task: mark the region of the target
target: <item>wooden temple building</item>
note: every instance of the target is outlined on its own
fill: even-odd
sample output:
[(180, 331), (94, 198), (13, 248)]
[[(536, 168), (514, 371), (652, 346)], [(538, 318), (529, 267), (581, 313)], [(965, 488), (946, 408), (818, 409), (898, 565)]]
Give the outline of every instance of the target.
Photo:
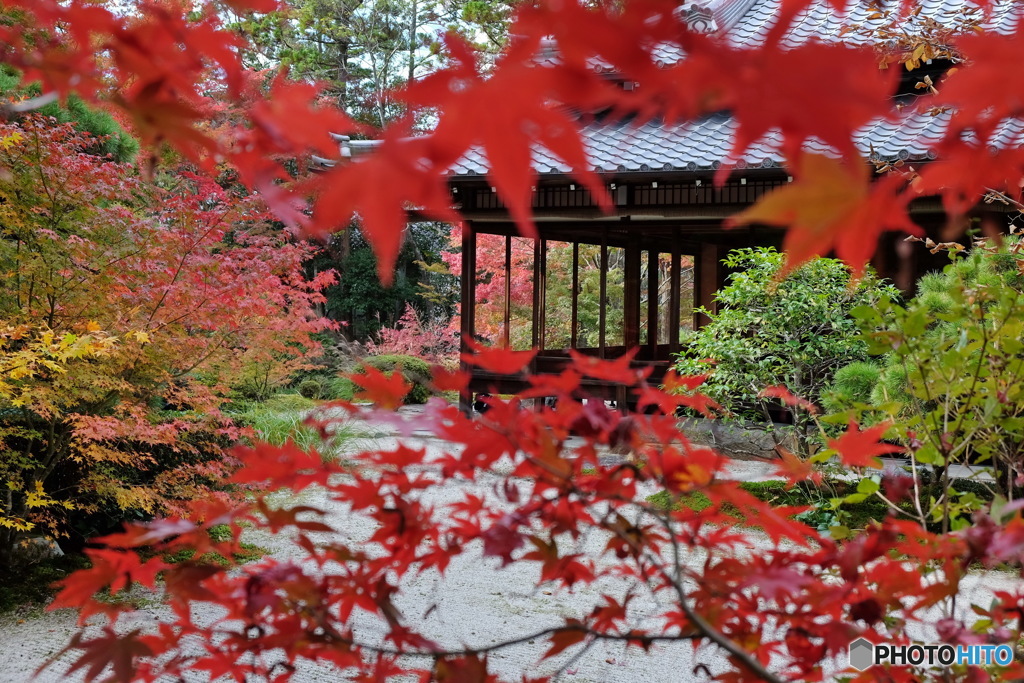
[[(555, 372), (565, 365), (569, 349), (612, 359), (637, 346), (635, 365), (652, 367), (651, 381), (657, 382), (668, 368), (686, 330), (702, 324), (697, 308), (715, 309), (714, 295), (728, 275), (720, 262), (730, 249), (746, 246), (779, 246), (783, 232), (770, 226), (723, 230), (722, 220), (756, 202), (762, 195), (791, 181), (779, 149), (780, 135), (769, 133), (747, 150), (724, 186), (715, 187), (711, 179), (732, 146), (734, 123), (727, 111), (680, 124), (594, 121), (583, 128), (582, 135), (593, 167), (606, 182), (615, 206), (612, 214), (600, 211), (587, 191), (573, 182), (564, 163), (545, 149), (534, 149), (534, 165), (539, 175), (532, 203), (540, 238), (532, 241), (532, 283), (512, 282), (513, 251), (524, 248), (513, 221), (487, 179), (488, 164), (483, 154), (470, 152), (450, 170), (452, 196), (466, 222), (462, 234), (461, 327), (464, 337), (477, 336), (478, 253), (482, 245), (505, 250), (504, 319), (494, 342), (538, 348), (534, 372)], [(855, 142), (865, 157), (880, 162), (928, 162), (931, 146), (941, 137), (949, 118), (909, 111), (893, 120), (878, 120), (857, 132)], [(681, 7), (692, 29), (721, 34), (728, 42), (749, 47), (759, 45), (773, 24), (780, 0), (715, 0)], [(820, 0), (795, 19), (783, 41), (794, 46), (807, 41), (865, 41), (864, 34), (844, 32), (843, 26), (866, 23), (871, 8), (854, 0), (844, 18)], [(944, 260), (903, 241), (903, 235), (889, 234), (880, 245), (872, 265), (906, 291), (924, 271), (943, 266)], [(580, 308), (581, 258), (598, 261), (600, 313), (584, 325)], [(512, 393), (524, 387), (523, 378), (493, 375), (473, 367), (472, 392)], [(945, 220), (939, 200), (925, 198), (912, 204), (912, 218), (925, 229), (937, 232)], [(1024, 7), (1018, 3), (997, 4), (984, 29), (999, 32), (1014, 31)], [(905, 76), (893, 104), (919, 96), (913, 85), (928, 73), (935, 79), (950, 65), (936, 63)], [(964, 0), (923, 0), (923, 12), (941, 21), (964, 8)], [(623, 387), (594, 381), (587, 391), (629, 405)], [(344, 156), (358, 156), (376, 143), (339, 138)], [(657, 58), (669, 62), (684, 58), (676, 45), (658, 46)], [(636, 86), (596, 63), (593, 68), (628, 89)], [(513, 310), (512, 300), (524, 297), (529, 287), (529, 315)], [(1021, 131), (1007, 131), (1007, 144), (1020, 144)], [(811, 140), (805, 146), (812, 151), (829, 152)], [(610, 314), (621, 315), (621, 324), (609, 327)]]

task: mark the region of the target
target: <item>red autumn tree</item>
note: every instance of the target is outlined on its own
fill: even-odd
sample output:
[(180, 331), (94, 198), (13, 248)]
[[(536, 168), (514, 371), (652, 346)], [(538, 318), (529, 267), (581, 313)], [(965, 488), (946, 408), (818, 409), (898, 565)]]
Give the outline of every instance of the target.
[(3, 566), (14, 542), (27, 531), (60, 537), (116, 525), (120, 513), (111, 513), (112, 521), (78, 524), (103, 509), (151, 513), (182, 512), (190, 500), (208, 496), (230, 469), (222, 450), (241, 435), (219, 408), (231, 388), (255, 390), (269, 382), (280, 382), (317, 348), (310, 335), (326, 326), (312, 311), (330, 274), (308, 283), (301, 268), (313, 248), (283, 238), (256, 197), (236, 197), (203, 177), (183, 175), (171, 191), (143, 182), (131, 166), (106, 161), (85, 152), (93, 142), (70, 126), (31, 117), (20, 124), (0, 126), (0, 161), (7, 173), (0, 181), (4, 230), (0, 258), (9, 281), (0, 300), (3, 323), (4, 374), (0, 382), (0, 399), (4, 404), (0, 474), (8, 497), (0, 512)]

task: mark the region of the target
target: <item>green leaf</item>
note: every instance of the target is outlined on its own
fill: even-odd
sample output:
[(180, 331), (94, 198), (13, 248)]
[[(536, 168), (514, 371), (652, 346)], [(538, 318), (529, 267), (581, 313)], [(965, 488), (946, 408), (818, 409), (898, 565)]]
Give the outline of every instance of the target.
[(857, 490), (860, 494), (870, 495), (880, 490), (879, 482), (874, 478), (864, 478), (858, 483)]

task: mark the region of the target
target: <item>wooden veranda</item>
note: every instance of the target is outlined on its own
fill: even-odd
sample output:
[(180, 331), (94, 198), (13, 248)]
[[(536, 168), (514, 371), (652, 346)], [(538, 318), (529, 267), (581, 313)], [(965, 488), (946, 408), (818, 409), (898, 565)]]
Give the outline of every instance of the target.
[[(502, 311), (498, 330), (487, 342), (509, 346), (538, 349), (530, 373), (557, 373), (568, 363), (570, 349), (600, 358), (617, 358), (635, 347), (634, 367), (650, 369), (650, 381), (659, 383), (679, 350), (681, 334), (704, 323), (697, 311), (702, 306), (714, 311), (714, 295), (726, 277), (721, 261), (727, 251), (740, 246), (778, 245), (782, 233), (770, 227), (723, 231), (720, 219), (756, 200), (759, 196), (789, 179), (776, 168), (773, 177), (737, 180), (715, 189), (709, 181), (684, 183), (649, 180), (608, 185), (616, 204), (613, 216), (602, 215), (585, 189), (558, 182), (538, 188), (533, 208), (538, 228), (537, 239), (522, 238), (491, 188), (470, 183), (456, 185), (463, 215), (462, 250), (461, 332), (464, 338), (478, 338), (477, 314), (479, 277), (476, 257), (484, 240), (504, 253)], [(525, 244), (532, 251), (529, 318), (513, 313), (513, 252)], [(471, 371), (470, 392), (462, 397), (467, 408), (473, 393), (515, 393), (528, 386), (523, 376), (496, 375), (474, 367)], [(584, 253), (597, 271), (598, 317), (585, 322), (581, 313), (581, 275)], [(616, 401), (621, 408), (628, 409), (632, 400), (622, 385), (587, 379), (583, 389), (592, 396)], [(549, 256), (556, 247), (563, 257), (553, 268)], [(621, 315), (621, 324), (611, 325), (611, 315)], [(528, 325), (529, 338), (521, 331)]]

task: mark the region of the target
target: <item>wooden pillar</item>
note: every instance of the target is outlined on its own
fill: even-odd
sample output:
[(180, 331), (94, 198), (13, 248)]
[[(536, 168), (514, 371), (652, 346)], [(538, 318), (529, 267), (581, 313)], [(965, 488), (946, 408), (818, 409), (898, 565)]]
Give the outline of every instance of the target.
[(541, 244), (541, 240), (535, 238), (534, 243), (533, 276), (532, 309), (532, 325), (531, 346), (536, 349), (540, 347), (542, 336), (541, 322), (542, 318), (543, 298), (542, 294), (543, 289), (539, 284), (542, 280), (543, 276), (542, 269), (542, 259), (540, 258)]
[[(534, 255), (535, 263), (539, 261), (539, 267), (537, 270), (540, 276), (534, 279), (535, 296), (539, 303), (539, 328), (537, 348), (541, 350), (546, 349), (546, 289), (547, 267), (546, 254), (547, 256), (547, 240), (541, 239), (535, 242), (535, 253)], [(536, 294), (539, 289), (539, 296)]]
[(639, 243), (634, 233), (630, 233), (627, 238), (625, 250), (624, 295), (624, 345), (627, 350), (639, 346), (640, 340), (641, 266), (641, 256)]
[(647, 323), (648, 344), (650, 360), (658, 360), (659, 304), (659, 271), (660, 263), (657, 248), (651, 247), (648, 252), (648, 304)]
[(670, 354), (679, 353), (679, 332), (681, 320), (680, 308), (681, 304), (681, 256), (680, 233), (679, 228), (673, 228), (671, 252), (668, 334), (668, 339)]
[(578, 341), (578, 305), (579, 283), (579, 243), (574, 241), (573, 245), (572, 268), (572, 285), (571, 308), (571, 319), (570, 348), (577, 349)]
[[(700, 278), (696, 283), (698, 291), (698, 304), (710, 311), (716, 312), (714, 298), (715, 294), (722, 285), (723, 271), (720, 261), (721, 246), (717, 244), (711, 243), (703, 243), (698, 258), (700, 262)], [(698, 326), (702, 326), (711, 322), (707, 315), (700, 314), (698, 318)]]
[(701, 325), (702, 315), (698, 313), (698, 309), (701, 305), (700, 288), (703, 275), (702, 259), (696, 256), (693, 260), (693, 290), (692, 294), (693, 300), (693, 310), (691, 322), (692, 329), (697, 330)]
[(600, 256), (601, 260), (601, 267), (599, 277), (599, 333), (598, 356), (605, 359), (606, 353), (606, 331), (607, 283), (608, 257), (607, 230), (605, 227), (602, 231), (602, 235)]
[(511, 235), (506, 235), (505, 242), (504, 283), (503, 326), (503, 344), (507, 349), (510, 345), (511, 303), (511, 272), (512, 250), (512, 239)]
[[(469, 351), (467, 340), (472, 339), (475, 333), (476, 268), (476, 237), (470, 221), (464, 221), (462, 225), (461, 294), (461, 318), (460, 322), (461, 344), (461, 351), (465, 353)], [(472, 393), (468, 387), (460, 392), (459, 401), (461, 410), (468, 415), (472, 410)], [(464, 361), (460, 361), (461, 370), (471, 372), (472, 368)]]

